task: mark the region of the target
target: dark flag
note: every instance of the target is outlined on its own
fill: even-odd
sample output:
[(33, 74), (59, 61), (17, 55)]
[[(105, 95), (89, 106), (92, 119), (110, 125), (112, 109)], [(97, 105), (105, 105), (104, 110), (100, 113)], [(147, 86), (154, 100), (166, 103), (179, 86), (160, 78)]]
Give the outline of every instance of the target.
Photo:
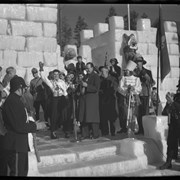
[(156, 45), (158, 49), (158, 53), (160, 57), (157, 58), (160, 58), (160, 67), (161, 83), (163, 80), (170, 71), (171, 67), (170, 69), (170, 64), (168, 52), (167, 47), (165, 32), (164, 27), (164, 22), (162, 17), (161, 6), (160, 4), (159, 9), (159, 19), (157, 28), (156, 41)]
[[(177, 28), (178, 39), (179, 51), (180, 53), (180, 22), (176, 22)], [(180, 71), (179, 73), (179, 80), (180, 78)], [(179, 70), (180, 68), (180, 63), (179, 65)], [(180, 56), (179, 59), (180, 61)]]

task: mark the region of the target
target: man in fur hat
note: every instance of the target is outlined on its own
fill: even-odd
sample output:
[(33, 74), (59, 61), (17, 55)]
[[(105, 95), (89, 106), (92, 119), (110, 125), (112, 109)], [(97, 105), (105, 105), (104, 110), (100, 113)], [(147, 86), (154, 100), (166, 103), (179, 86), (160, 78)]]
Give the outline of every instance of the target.
[(134, 75), (140, 78), (142, 89), (141, 93), (140, 94), (140, 99), (141, 103), (139, 108), (138, 115), (139, 132), (136, 134), (144, 134), (144, 132), (142, 124), (142, 116), (147, 115), (149, 115), (149, 101), (151, 94), (151, 87), (155, 84), (155, 80), (154, 82), (151, 71), (143, 67), (146, 63), (146, 62), (143, 57), (139, 54), (136, 54), (135, 61), (136, 65), (137, 63), (137, 67), (134, 71)]

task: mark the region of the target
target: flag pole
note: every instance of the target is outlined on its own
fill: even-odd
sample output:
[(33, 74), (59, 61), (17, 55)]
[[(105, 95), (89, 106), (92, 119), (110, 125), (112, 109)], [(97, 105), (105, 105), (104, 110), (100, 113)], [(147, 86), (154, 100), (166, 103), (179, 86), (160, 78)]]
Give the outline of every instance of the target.
[(158, 49), (158, 55), (157, 68), (157, 102), (156, 106), (157, 104), (156, 111), (156, 115), (158, 115), (158, 110), (159, 100), (158, 96), (159, 98), (159, 71), (160, 57), (160, 49)]
[(158, 115), (158, 111), (159, 99), (159, 69), (160, 65), (159, 67), (160, 62), (160, 58), (161, 46), (161, 33), (160, 35), (161, 32), (159, 28), (160, 26), (161, 25), (160, 20), (161, 22), (161, 16), (160, 18), (161, 11), (160, 13), (161, 9), (161, 5), (159, 3), (159, 16), (158, 25), (159, 27), (157, 27), (157, 31), (159, 29), (158, 34), (159, 39), (158, 42), (158, 46), (159, 46), (158, 50), (158, 54), (157, 69), (157, 102), (156, 107), (157, 105), (156, 110), (156, 115)]
[(130, 32), (130, 5), (128, 3), (127, 7), (128, 11), (128, 29)]
[[(159, 96), (159, 75), (161, 78), (161, 83), (162, 83), (165, 77), (170, 73), (171, 69), (171, 65), (169, 60), (169, 56), (167, 46), (165, 30), (164, 26), (164, 22), (162, 16), (162, 8), (160, 3), (159, 5), (159, 20), (157, 29), (156, 44), (156, 45), (158, 49), (158, 54), (157, 71), (157, 109), (156, 113), (158, 116), (158, 112)], [(159, 67), (160, 69), (160, 76), (159, 73)]]

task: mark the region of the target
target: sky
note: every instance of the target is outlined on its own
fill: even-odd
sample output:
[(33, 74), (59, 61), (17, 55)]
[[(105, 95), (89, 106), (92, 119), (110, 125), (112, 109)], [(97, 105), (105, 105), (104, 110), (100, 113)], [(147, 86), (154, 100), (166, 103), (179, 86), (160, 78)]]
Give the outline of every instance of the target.
[[(71, 26), (74, 29), (78, 16), (79, 16), (83, 17), (88, 25), (89, 29), (93, 29), (94, 25), (98, 23), (104, 23), (107, 16), (109, 12), (109, 8), (112, 6), (114, 7), (118, 16), (123, 16), (127, 14), (127, 4), (87, 4), (83, 3), (85, 4), (61, 4), (62, 10), (62, 15), (67, 17), (68, 22)], [(151, 20), (151, 25), (157, 19), (158, 15), (158, 4), (130, 4), (130, 10), (134, 10), (139, 13), (139, 17), (145, 12)], [(180, 21), (180, 5), (174, 4), (162, 4), (162, 7), (163, 19), (167, 21)]]

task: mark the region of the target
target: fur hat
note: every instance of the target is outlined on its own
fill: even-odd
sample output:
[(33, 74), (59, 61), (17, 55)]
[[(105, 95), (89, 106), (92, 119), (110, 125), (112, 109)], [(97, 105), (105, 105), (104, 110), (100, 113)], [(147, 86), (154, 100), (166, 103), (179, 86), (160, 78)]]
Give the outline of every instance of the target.
[(23, 78), (16, 75), (10, 80), (10, 91), (11, 93), (16, 91), (17, 89), (22, 88), (26, 88), (27, 86), (25, 83), (24, 79)]

